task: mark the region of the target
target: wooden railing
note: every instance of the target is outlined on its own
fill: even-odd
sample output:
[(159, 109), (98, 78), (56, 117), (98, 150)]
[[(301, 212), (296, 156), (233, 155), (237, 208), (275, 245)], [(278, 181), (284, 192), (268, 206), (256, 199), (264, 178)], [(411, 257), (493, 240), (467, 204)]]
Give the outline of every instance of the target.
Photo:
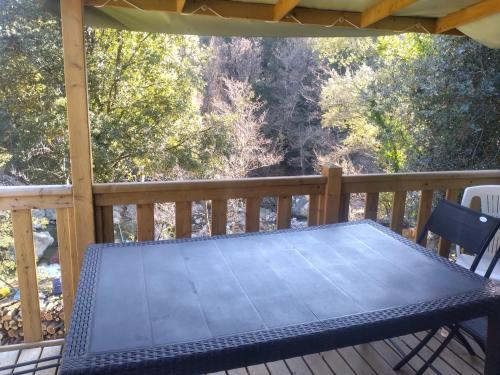
[[(364, 217), (377, 220), (380, 193), (388, 192), (393, 194), (390, 221), (390, 228), (401, 234), (403, 226), (407, 195), (408, 191), (420, 191), (419, 204), (415, 232), (420, 233), (431, 212), (434, 192), (442, 191), (448, 200), (456, 201), (460, 190), (468, 186), (486, 184), (500, 184), (500, 170), (482, 171), (409, 173), (391, 174), (342, 175), (342, 169), (338, 167), (324, 167), (321, 176), (257, 178), (230, 180), (205, 180), (178, 182), (95, 184), (93, 189), (96, 216), (97, 240), (101, 242), (114, 242), (113, 217), (113, 205), (137, 204), (137, 239), (142, 240), (152, 240), (154, 235), (154, 203), (175, 202), (175, 225), (177, 238), (190, 237), (192, 218), (191, 208), (193, 201), (212, 200), (211, 234), (224, 234), (226, 229), (227, 211), (227, 199), (242, 198), (246, 200), (246, 221), (245, 232), (259, 231), (259, 208), (263, 197), (278, 197), (276, 225), (278, 229), (290, 228), (292, 195), (309, 195), (309, 206), (308, 225), (348, 221), (351, 193), (366, 193)], [(450, 245), (440, 240), (439, 249), (441, 255), (446, 256)]]
[(192, 214), (191, 210), (193, 201), (212, 200), (211, 234), (225, 234), (226, 230), (227, 210), (227, 199), (244, 198), (246, 201), (246, 232), (259, 231), (260, 207), (262, 197), (278, 197), (277, 212), (277, 227), (281, 229), (290, 227), (291, 213), (291, 196), (296, 195), (309, 195), (311, 203), (309, 209), (309, 225), (317, 225), (321, 214), (320, 201), (324, 195), (327, 178), (322, 176), (303, 176), (297, 177), (255, 178), (232, 180), (212, 180), (177, 182), (128, 183), (110, 184), (95, 184), (93, 189), (97, 231), (96, 235), (97, 241), (108, 242), (114, 241), (113, 218), (113, 205), (124, 205), (133, 204), (137, 205), (137, 239), (142, 240), (152, 240), (154, 235), (154, 203), (175, 202), (175, 229), (177, 238), (187, 237), (191, 235)]
[(0, 188), (0, 210), (9, 210), (11, 214), (16, 260), (17, 275), (20, 295), (24, 340), (30, 342), (42, 340), (42, 334), (36, 265), (33, 236), (32, 209), (56, 209), (56, 214), (59, 255), (65, 312), (65, 323), (67, 327), (74, 298), (78, 274), (74, 260), (73, 250), (75, 246), (75, 234), (73, 230), (73, 214), (72, 205), (73, 199), (71, 186), (17, 186)]
[[(446, 199), (452, 201), (457, 202), (460, 190), (473, 185), (500, 184), (500, 170), (487, 170), (485, 171), (460, 171), (384, 174), (374, 174), (343, 176), (341, 189), (342, 201), (348, 202), (350, 193), (366, 193), (365, 218), (376, 220), (379, 194), (383, 192), (393, 192), (390, 228), (396, 232), (401, 233), (403, 224), (407, 192), (412, 191), (420, 191), (418, 211), (415, 232), (420, 233), (431, 212), (434, 191), (443, 191)], [(449, 253), (450, 244), (440, 238), (438, 249), (440, 255), (447, 257)], [(341, 214), (341, 219), (346, 220), (347, 207)]]
[[(457, 201), (460, 190), (468, 186), (487, 184), (500, 184), (500, 170), (478, 171), (387, 174), (355, 175), (342, 175), (342, 169), (337, 167), (324, 167), (322, 175), (312, 176), (260, 178), (172, 182), (121, 183), (93, 184), (96, 236), (98, 242), (114, 242), (113, 205), (131, 205), (137, 206), (137, 240), (151, 240), (154, 236), (154, 206), (158, 203), (171, 202), (175, 203), (175, 231), (178, 238), (191, 236), (192, 211), (192, 201), (210, 200), (212, 208), (211, 221), (211, 235), (224, 234), (226, 230), (228, 199), (244, 199), (246, 203), (245, 214), (245, 232), (259, 231), (260, 209), (262, 198), (277, 197), (277, 214), (276, 225), (279, 229), (291, 227), (292, 196), (307, 195), (309, 200), (308, 225), (348, 221), (351, 194), (366, 193), (364, 218), (377, 219), (380, 193), (392, 193), (392, 207), (390, 217), (390, 227), (398, 233), (402, 231), (406, 203), (407, 191), (419, 191), (419, 205), (416, 223), (416, 233), (420, 230), (430, 215), (434, 191), (442, 191), (448, 200)], [(33, 239), (31, 210), (37, 208), (55, 208), (57, 215), (57, 228), (66, 322), (69, 318), (79, 272), (79, 260), (77, 255), (72, 204), (73, 200), (71, 186), (29, 186), (25, 187), (0, 187), (0, 210), (11, 210), (25, 341), (41, 340), (40, 316)], [(448, 256), (449, 244), (441, 240), (438, 251), (444, 256)]]

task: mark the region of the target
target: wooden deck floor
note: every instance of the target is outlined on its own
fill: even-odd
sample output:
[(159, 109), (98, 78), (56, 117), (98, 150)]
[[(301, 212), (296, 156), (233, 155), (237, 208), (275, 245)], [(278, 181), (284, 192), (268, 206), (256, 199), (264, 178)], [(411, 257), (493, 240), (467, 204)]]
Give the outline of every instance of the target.
[[(414, 358), (408, 365), (398, 372), (393, 372), (392, 367), (400, 358), (399, 351), (408, 352), (416, 343), (421, 334), (417, 334), (351, 347), (273, 362), (216, 373), (216, 375), (290, 375), (294, 374), (303, 375), (364, 375), (413, 374), (423, 363), (423, 358), (427, 358), (443, 338), (436, 336), (422, 351), (419, 357)], [(427, 370), (426, 374), (462, 375), (479, 375), (483, 373), (484, 357), (480, 349), (476, 347), (479, 357), (471, 357), (459, 343), (453, 341), (435, 362), (432, 369)], [(0, 366), (54, 356), (61, 352), (61, 345), (11, 350), (0, 352)], [(37, 364), (17, 368), (15, 372), (26, 371), (31, 374), (44, 375), (56, 375), (56, 369), (36, 370)], [(0, 375), (11, 374), (13, 371), (0, 371)], [(37, 367), (48, 364), (48, 362), (42, 362)]]

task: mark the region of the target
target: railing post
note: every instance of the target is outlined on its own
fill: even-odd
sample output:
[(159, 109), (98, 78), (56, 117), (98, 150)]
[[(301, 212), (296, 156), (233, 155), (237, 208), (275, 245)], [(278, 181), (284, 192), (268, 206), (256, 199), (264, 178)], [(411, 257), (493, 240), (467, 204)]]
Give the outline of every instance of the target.
[(88, 109), (87, 80), (86, 71), (84, 33), (84, 0), (65, 0), (60, 2), (62, 30), (64, 65), (65, 86), (67, 101), (67, 116), (73, 189), (74, 223), (76, 239), (76, 269), (80, 269), (87, 245), (95, 242), (92, 182), (92, 166), (90, 132)]
[[(432, 208), (433, 190), (422, 190), (421, 193), (419, 204), (415, 234), (416, 238), (419, 236), (431, 214)], [(421, 245), (426, 246), (427, 242), (427, 237), (424, 237), (423, 241), (422, 241)]]
[(213, 199), (211, 205), (211, 223), (212, 227), (211, 231), (211, 235), (222, 235), (226, 234), (227, 216), (227, 200), (223, 199)]
[(37, 279), (36, 270), (35, 252), (34, 248), (31, 209), (25, 209), (21, 210), (12, 210), (12, 219), (17, 271), (21, 303), (21, 309), (23, 321), (24, 338), (25, 342), (33, 342), (42, 340), (42, 333)]
[[(438, 254), (443, 257), (448, 258), (449, 256), (451, 243), (447, 240), (443, 238), (439, 238), (438, 249)], [(456, 203), (457, 202), (458, 194), (458, 190), (452, 189), (448, 189), (447, 191), (446, 189), (446, 194), (445, 199), (452, 202)]]
[(325, 224), (338, 223), (340, 214), (341, 204), (341, 195), (342, 173), (342, 168), (338, 166), (327, 165), (322, 167), (322, 173), (327, 179), (325, 190), (324, 205), (324, 216), (323, 221)]
[(374, 221), (377, 221), (378, 206), (379, 200), (379, 194), (380, 193), (377, 192), (373, 193), (367, 193), (366, 195), (365, 208), (365, 219), (370, 219)]

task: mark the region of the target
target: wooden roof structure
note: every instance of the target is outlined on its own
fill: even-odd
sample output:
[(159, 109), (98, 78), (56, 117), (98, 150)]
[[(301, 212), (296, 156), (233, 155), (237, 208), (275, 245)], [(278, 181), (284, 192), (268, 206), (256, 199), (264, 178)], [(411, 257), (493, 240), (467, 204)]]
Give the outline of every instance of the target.
[(382, 35), (407, 32), (466, 35), (491, 48), (500, 48), (500, 0), (84, 0), (86, 25), (142, 31), (183, 34), (230, 36), (261, 36), (298, 37), (359, 36)]

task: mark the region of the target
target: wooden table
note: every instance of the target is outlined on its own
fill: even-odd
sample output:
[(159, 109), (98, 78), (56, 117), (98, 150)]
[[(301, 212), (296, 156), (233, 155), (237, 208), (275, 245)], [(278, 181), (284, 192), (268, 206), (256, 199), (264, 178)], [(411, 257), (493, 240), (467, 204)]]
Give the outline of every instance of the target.
[(489, 317), (489, 340), (485, 374), (500, 374), (500, 286), (459, 267), (371, 221), (358, 222), (283, 231), (155, 242), (94, 245), (87, 252), (62, 362), (62, 374), (135, 374), (158, 373), (178, 374), (201, 373), (239, 367), (363, 343), (423, 330), (483, 316)]

